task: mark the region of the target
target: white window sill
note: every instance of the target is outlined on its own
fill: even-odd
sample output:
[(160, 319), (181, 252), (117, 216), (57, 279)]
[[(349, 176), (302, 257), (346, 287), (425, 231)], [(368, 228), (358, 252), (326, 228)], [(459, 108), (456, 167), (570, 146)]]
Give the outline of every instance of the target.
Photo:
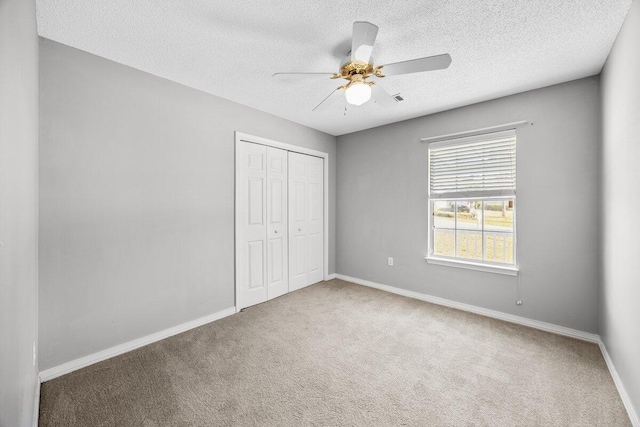
[(516, 276), (518, 275), (519, 269), (516, 267), (491, 265), (462, 261), (447, 259), (426, 256), (427, 263), (432, 264), (473, 270), (505, 275)]

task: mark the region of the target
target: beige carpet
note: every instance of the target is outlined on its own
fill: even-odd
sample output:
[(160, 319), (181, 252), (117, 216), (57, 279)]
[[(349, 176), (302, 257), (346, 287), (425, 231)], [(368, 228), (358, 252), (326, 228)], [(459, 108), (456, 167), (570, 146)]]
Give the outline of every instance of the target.
[(202, 426), (253, 425), (304, 426), (397, 426), (630, 426), (630, 422), (597, 346), (592, 344), (379, 291), (335, 279), (303, 289), (229, 317), (42, 384), (40, 426)]

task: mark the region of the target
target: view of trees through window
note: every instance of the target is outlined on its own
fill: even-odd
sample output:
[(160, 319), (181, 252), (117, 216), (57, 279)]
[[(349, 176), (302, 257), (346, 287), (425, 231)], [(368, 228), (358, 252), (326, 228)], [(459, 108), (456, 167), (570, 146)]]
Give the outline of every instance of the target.
[(454, 201), (438, 200), (432, 202), (433, 225), (433, 255), (505, 264), (514, 264), (514, 219), (515, 203), (514, 199), (501, 199), (497, 200), (460, 200)]

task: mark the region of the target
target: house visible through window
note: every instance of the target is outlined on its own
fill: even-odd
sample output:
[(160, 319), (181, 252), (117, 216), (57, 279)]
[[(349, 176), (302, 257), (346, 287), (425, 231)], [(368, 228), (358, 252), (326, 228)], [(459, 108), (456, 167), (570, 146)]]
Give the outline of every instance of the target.
[(428, 258), (497, 266), (513, 267), (516, 263), (516, 134), (514, 129), (475, 136), (429, 143), (429, 179), (430, 241)]

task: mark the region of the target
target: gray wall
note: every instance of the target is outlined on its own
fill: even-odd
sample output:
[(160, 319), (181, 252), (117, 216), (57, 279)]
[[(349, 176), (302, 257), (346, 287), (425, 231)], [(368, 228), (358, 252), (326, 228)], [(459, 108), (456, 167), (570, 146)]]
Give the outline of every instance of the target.
[(92, 55), (42, 38), (40, 44), (41, 103), (40, 108), (40, 313), (41, 369), (47, 369), (73, 359), (234, 306), (234, 131), (240, 131), (329, 153), (330, 169), (330, 273), (335, 271), (335, 195), (336, 141), (334, 137), (258, 111)]
[[(337, 273), (593, 333), (597, 333), (598, 287), (598, 208), (599, 79), (593, 77), (338, 137), (337, 258)], [(520, 271), (519, 278), (426, 263), (428, 222), (427, 209), (427, 144), (420, 142), (421, 138), (492, 126), (529, 119), (533, 124), (517, 130), (517, 225)], [(518, 279), (523, 305), (516, 306)], [(387, 257), (395, 257), (395, 267), (387, 267)]]
[(636, 413), (640, 414), (640, 310), (638, 306), (640, 302), (640, 232), (636, 226), (640, 207), (640, 1), (634, 1), (602, 72), (602, 120), (603, 134), (602, 157), (602, 273), (600, 315), (600, 335), (635, 408)]
[(0, 357), (0, 426), (31, 426), (34, 409), (34, 399), (37, 380), (37, 367), (32, 364), (32, 344), (37, 341), (38, 265), (37, 217), (38, 209), (37, 175), (38, 169), (38, 43), (36, 29), (35, 4), (33, 0), (0, 0)]

